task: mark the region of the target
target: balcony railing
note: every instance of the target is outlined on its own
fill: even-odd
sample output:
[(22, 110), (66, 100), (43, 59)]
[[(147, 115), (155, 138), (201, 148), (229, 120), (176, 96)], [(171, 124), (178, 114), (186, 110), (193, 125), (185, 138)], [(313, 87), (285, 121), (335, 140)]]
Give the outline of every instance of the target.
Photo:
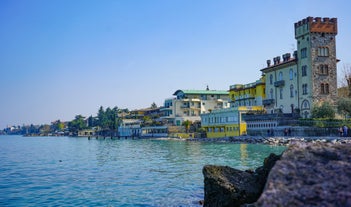
[(275, 87), (281, 87), (285, 85), (285, 81), (283, 80), (279, 80), (281, 81), (275, 81), (274, 84)]
[(266, 99), (262, 101), (262, 102), (264, 106), (274, 104), (275, 103), (275, 99)]

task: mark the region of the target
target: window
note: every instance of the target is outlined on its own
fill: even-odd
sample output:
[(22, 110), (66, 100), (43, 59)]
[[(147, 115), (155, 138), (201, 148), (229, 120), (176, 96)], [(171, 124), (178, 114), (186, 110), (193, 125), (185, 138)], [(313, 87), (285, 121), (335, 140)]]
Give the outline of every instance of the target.
[(290, 97), (294, 97), (294, 87), (291, 83), (290, 88)]
[(321, 94), (329, 94), (329, 84), (327, 83), (324, 84), (323, 82), (321, 85)]
[(329, 56), (329, 48), (327, 47), (319, 47), (317, 51), (318, 51), (318, 56), (326, 57)]
[(281, 72), (279, 72), (279, 81), (283, 80), (283, 73)]
[(290, 80), (293, 80), (293, 69), (290, 69), (289, 72), (289, 76)]
[(307, 65), (303, 65), (302, 68), (302, 76), (307, 76)]
[(272, 86), (273, 82), (273, 75), (271, 73), (270, 78), (270, 83)]
[(310, 108), (310, 104), (309, 103), (307, 100), (304, 100), (302, 103), (302, 109), (309, 109)]
[(307, 48), (302, 48), (301, 51), (301, 58), (307, 58)]
[(283, 88), (280, 88), (280, 99), (283, 99)]
[(273, 95), (273, 89), (270, 89), (270, 97), (272, 100), (274, 96)]
[(307, 88), (307, 84), (302, 84), (302, 91), (303, 95), (306, 95), (308, 93)]
[(322, 75), (328, 75), (328, 71), (329, 73), (328, 69), (328, 65), (324, 64), (326, 65), (321, 64), (320, 66), (319, 64), (319, 73)]

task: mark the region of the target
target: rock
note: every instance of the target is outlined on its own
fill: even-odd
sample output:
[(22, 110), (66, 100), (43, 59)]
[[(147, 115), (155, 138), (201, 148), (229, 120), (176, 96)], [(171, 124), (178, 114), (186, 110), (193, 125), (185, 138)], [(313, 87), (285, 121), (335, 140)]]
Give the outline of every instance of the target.
[(255, 187), (256, 180), (254, 176), (248, 172), (246, 172), (234, 169), (227, 166), (220, 166), (206, 165), (203, 169), (205, 188), (204, 206), (213, 207), (239, 206), (242, 204), (249, 202), (254, 202), (260, 196), (259, 188)]
[(270, 173), (264, 190), (258, 201), (253, 206), (351, 206), (351, 144), (337, 144), (318, 142), (315, 143), (295, 142), (283, 154), (280, 160), (276, 162)]
[(214, 207), (218, 206), (222, 207), (231, 206), (231, 207), (240, 206), (246, 203), (253, 203), (258, 199), (261, 194), (263, 189), (266, 182), (267, 177), (270, 170), (274, 165), (274, 163), (281, 157), (274, 154), (272, 154), (267, 158), (265, 160), (263, 166), (258, 168), (254, 171), (243, 171), (231, 168), (227, 166), (221, 166), (207, 165), (203, 167), (205, 197), (204, 198), (204, 206)]

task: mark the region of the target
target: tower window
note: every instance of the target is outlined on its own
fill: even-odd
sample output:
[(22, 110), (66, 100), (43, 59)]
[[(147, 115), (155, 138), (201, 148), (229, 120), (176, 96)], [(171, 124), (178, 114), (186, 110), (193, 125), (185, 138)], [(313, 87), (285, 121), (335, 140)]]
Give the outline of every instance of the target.
[(329, 84), (327, 83), (324, 84), (323, 82), (321, 85), (321, 94), (329, 94)]
[(324, 57), (328, 57), (329, 55), (329, 48), (327, 47), (319, 47), (317, 51), (318, 51), (318, 56)]
[(302, 91), (303, 95), (306, 95), (308, 93), (307, 88), (307, 84), (302, 84)]
[(307, 65), (303, 65), (302, 68), (302, 76), (307, 76)]
[(319, 73), (322, 75), (328, 75), (329, 71), (328, 70), (328, 65), (324, 64), (326, 65), (321, 64), (320, 66), (319, 64)]

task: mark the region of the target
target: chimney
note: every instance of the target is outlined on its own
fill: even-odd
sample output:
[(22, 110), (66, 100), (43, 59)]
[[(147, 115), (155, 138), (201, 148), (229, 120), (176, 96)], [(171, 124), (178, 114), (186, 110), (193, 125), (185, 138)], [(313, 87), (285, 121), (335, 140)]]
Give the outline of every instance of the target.
[(294, 59), (295, 59), (299, 58), (297, 56), (297, 51), (294, 51), (293, 55)]
[(276, 57), (277, 61), (277, 64), (281, 63), (280, 62), (280, 56), (278, 56)]
[(290, 53), (286, 53), (287, 62), (290, 58), (291, 56), (291, 54)]
[(267, 60), (267, 67), (270, 67), (271, 61), (272, 60)]

